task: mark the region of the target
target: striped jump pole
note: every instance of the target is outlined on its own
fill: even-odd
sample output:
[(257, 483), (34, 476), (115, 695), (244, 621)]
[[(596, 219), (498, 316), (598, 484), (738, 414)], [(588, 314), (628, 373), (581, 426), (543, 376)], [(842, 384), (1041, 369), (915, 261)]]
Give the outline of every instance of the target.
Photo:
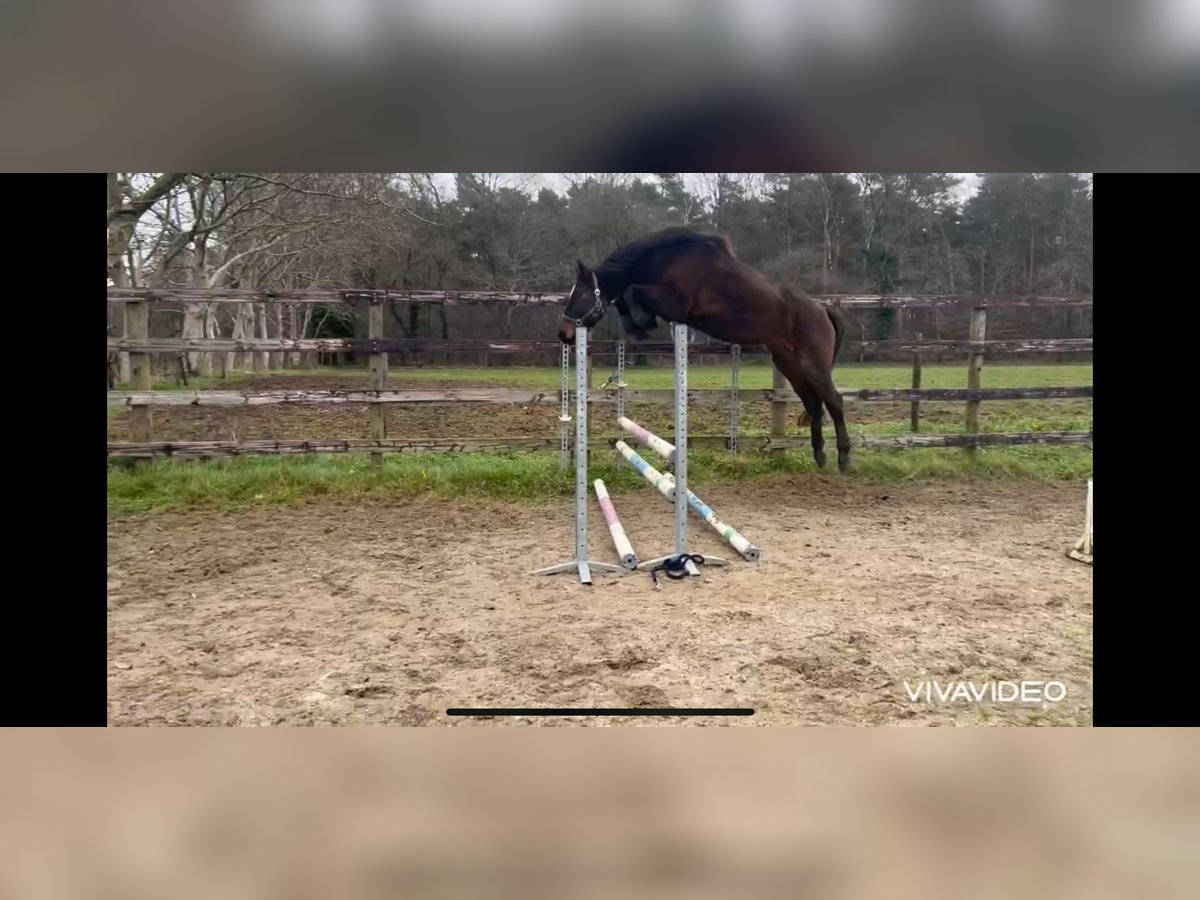
[(651, 484), (666, 498), (673, 501), (675, 499), (674, 480), (671, 476), (663, 474), (651, 466), (624, 441), (618, 440), (615, 445), (616, 448), (627, 461)]
[(634, 437), (641, 443), (652, 448), (660, 455), (669, 461), (674, 462), (676, 449), (674, 445), (657, 436), (642, 426), (624, 416), (619, 416), (618, 421), (619, 426)]
[(1071, 558), (1092, 565), (1093, 557), (1092, 537), (1093, 533), (1092, 521), (1093, 509), (1093, 480), (1089, 476), (1087, 484), (1086, 507), (1085, 526), (1083, 535), (1066, 554)]
[(638, 560), (631, 544), (618, 518), (604, 482), (597, 478), (593, 483), (593, 487), (604, 518), (609, 528), (614, 544), (623, 566), (628, 569), (636, 568)]
[[(748, 561), (757, 562), (761, 557), (761, 550), (733, 528), (719, 519), (713, 510), (691, 491), (686, 490), (687, 504)], [(619, 441), (616, 447), (630, 463), (668, 499), (675, 499), (675, 480), (672, 475), (662, 475), (623, 442)], [(675, 450), (673, 446), (635, 423), (625, 418), (621, 426), (664, 456)]]
[(757, 562), (761, 557), (761, 550), (749, 541), (732, 527), (718, 519), (714, 511), (691, 491), (687, 490), (688, 505), (696, 512), (740, 554), (748, 561)]

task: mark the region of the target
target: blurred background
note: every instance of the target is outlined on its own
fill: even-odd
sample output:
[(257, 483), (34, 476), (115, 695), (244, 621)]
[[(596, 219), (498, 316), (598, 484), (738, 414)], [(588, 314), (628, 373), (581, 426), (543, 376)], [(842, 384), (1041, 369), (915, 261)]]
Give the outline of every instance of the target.
[(493, 4), (470, 0), (243, 0), (184, 5), (127, 0), (103, 4), (20, 1), (0, 11), (0, 99), (6, 163), (13, 168), (176, 168), (308, 170), (319, 157), (332, 168), (391, 169), (509, 169), (844, 171), (879, 165), (897, 170), (1195, 169), (1200, 6), (1190, 0), (1150, 0), (1132, 5), (1108, 0), (849, 0), (828, 4), (766, 0), (582, 4), (533, 0)]
[(1196, 734), (1187, 731), (902, 729), (852, 733), (836, 729), (459, 729), (307, 730), (303, 736), (286, 729), (120, 729), (113, 731), (11, 731), (0, 748), (0, 897), (188, 898), (563, 897), (1016, 898), (1193, 898), (1200, 888), (1200, 787)]

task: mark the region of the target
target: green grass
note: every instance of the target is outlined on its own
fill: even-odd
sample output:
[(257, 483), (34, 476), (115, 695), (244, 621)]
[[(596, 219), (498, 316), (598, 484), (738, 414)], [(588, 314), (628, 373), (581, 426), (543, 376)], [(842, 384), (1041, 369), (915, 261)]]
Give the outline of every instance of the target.
[[(442, 367), (416, 368), (392, 367), (388, 375), (403, 382), (444, 381), (478, 384), (485, 383), (514, 388), (555, 389), (560, 381), (560, 369), (548, 367), (510, 367), (506, 368)], [(1092, 363), (1033, 365), (999, 362), (985, 364), (982, 379), (984, 388), (1009, 388), (1039, 386), (1084, 386), (1092, 384)], [(843, 389), (882, 389), (911, 387), (911, 364), (840, 363), (834, 371), (835, 381)], [(962, 388), (966, 386), (966, 368), (964, 362), (923, 365), (922, 388)], [(153, 390), (178, 390), (235, 388), (239, 382), (252, 381), (260, 374), (237, 372), (224, 379), (217, 377), (190, 377), (186, 387), (169, 379), (153, 383)], [(670, 389), (675, 385), (672, 367), (641, 368), (628, 366), (625, 381), (634, 389)], [(720, 389), (730, 387), (731, 365), (722, 364), (689, 367), (689, 388)], [(301, 378), (367, 378), (367, 369), (329, 367), (305, 370), (278, 369), (261, 375)], [(773, 371), (768, 363), (746, 361), (739, 368), (740, 387), (747, 389), (769, 389)], [(615, 365), (595, 364), (593, 383), (600, 386), (615, 369)], [(127, 383), (120, 383), (116, 389), (129, 390)]]
[[(372, 469), (367, 454), (290, 457), (252, 457), (208, 462), (161, 460), (136, 470), (111, 462), (108, 469), (108, 511), (115, 516), (202, 507), (236, 509), (323, 497), (468, 498), (526, 502), (571, 496), (574, 479), (559, 468), (557, 452), (498, 454), (409, 454), (385, 456), (383, 469)], [(972, 456), (960, 449), (856, 451), (852, 479), (874, 481), (975, 478), (1084, 479), (1092, 470), (1091, 447), (1068, 445), (1028, 445), (980, 449)], [(761, 481), (818, 471), (807, 447), (782, 454), (748, 454), (734, 461), (724, 452), (693, 450), (689, 457), (691, 475), (697, 485)], [(982, 429), (993, 432), (1089, 430), (1092, 426), (1091, 400), (984, 402)], [(531, 388), (556, 388), (560, 371), (548, 367), (480, 368), (394, 368), (391, 374), (407, 383), (429, 381)], [(984, 367), (984, 387), (1075, 386), (1092, 384), (1092, 364), (1038, 365), (998, 363)], [(911, 365), (844, 364), (834, 374), (842, 388), (901, 388), (911, 385)], [(636, 489), (642, 479), (613, 454), (593, 454), (589, 477), (603, 477), (610, 487)], [(923, 432), (954, 433), (963, 431), (962, 403), (923, 403)], [(896, 404), (897, 415), (888, 421), (859, 423), (849, 414), (851, 436), (899, 434), (908, 431), (907, 404)], [(959, 363), (924, 366), (922, 385), (931, 388), (965, 386), (965, 367)], [(632, 388), (667, 389), (674, 385), (671, 368), (628, 368), (626, 378)], [(731, 374), (727, 364), (690, 368), (689, 387), (727, 389)], [(327, 368), (318, 370), (277, 370), (269, 375), (304, 378), (367, 378), (365, 369)], [(741, 366), (740, 385), (747, 390), (770, 387), (771, 366), (749, 361)], [(254, 373), (240, 373), (227, 378), (191, 379), (187, 389), (253, 386)], [(836, 473), (832, 428), (826, 424), (829, 473)], [(596, 366), (594, 383), (602, 384), (611, 369)], [(155, 389), (177, 390), (182, 388), (169, 381), (156, 384)], [(706, 413), (698, 408), (697, 425)], [(757, 429), (743, 424), (745, 434)], [(796, 432), (793, 417), (788, 432)]]
[[(985, 364), (982, 381), (984, 387), (994, 388), (1082, 386), (1092, 385), (1092, 363), (1049, 365)], [(896, 389), (912, 387), (911, 364), (838, 364), (834, 371), (835, 383), (842, 389)], [(943, 364), (923, 364), (922, 388), (966, 388), (966, 364)], [(731, 379), (731, 366), (725, 365), (694, 367), (689, 368), (689, 388), (728, 389)], [(647, 389), (672, 388), (674, 384), (672, 368), (656, 369), (627, 369), (626, 380), (630, 387)], [(771, 388), (772, 368), (767, 363), (742, 363), (739, 373), (739, 386), (745, 389)], [(600, 383), (608, 376), (608, 370), (596, 366), (593, 383)]]
[[(574, 478), (559, 468), (558, 453), (539, 452), (519, 454), (408, 454), (386, 457), (380, 470), (372, 469), (367, 455), (278, 458), (251, 457), (207, 462), (160, 460), (138, 470), (111, 463), (108, 470), (108, 513), (115, 516), (202, 507), (233, 510), (324, 497), (351, 499), (367, 497), (409, 498), (421, 496), (450, 499), (487, 499), (526, 502), (571, 496)], [(979, 449), (973, 462), (962, 449), (857, 452), (851, 479), (889, 482), (971, 477), (1079, 480), (1092, 473), (1092, 453), (1087, 446), (1030, 446)], [(753, 454), (734, 459), (718, 451), (691, 451), (688, 472), (695, 485), (748, 482), (818, 471), (808, 450), (777, 454)], [(643, 479), (621, 460), (594, 453), (588, 478), (603, 478), (612, 489), (637, 489)], [(836, 452), (830, 447), (830, 473), (836, 473)]]

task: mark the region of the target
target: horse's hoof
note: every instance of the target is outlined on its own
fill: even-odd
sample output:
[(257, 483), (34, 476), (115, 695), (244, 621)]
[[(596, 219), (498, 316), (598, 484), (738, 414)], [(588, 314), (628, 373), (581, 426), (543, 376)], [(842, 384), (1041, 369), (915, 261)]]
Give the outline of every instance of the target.
[(827, 462), (827, 458), (825, 452), (820, 452), (818, 453), (814, 453), (814, 459), (818, 468), (820, 469), (824, 469)]

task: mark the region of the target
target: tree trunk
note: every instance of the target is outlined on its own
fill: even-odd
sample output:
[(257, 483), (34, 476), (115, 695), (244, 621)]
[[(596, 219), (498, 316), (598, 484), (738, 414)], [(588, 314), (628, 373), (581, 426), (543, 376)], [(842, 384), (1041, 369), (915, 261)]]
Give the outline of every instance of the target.
[(947, 256), (947, 265), (949, 288), (951, 294), (955, 294), (954, 279), (954, 265), (951, 245), (945, 232), (944, 227), (941, 230), (945, 249)]
[[(267, 336), (267, 315), (262, 302), (253, 304), (255, 324), (254, 334), (258, 337), (265, 340)], [(269, 359), (270, 353), (266, 351), (259, 351), (254, 353), (254, 372), (266, 372), (269, 368)]]
[[(233, 315), (232, 339), (237, 340), (245, 338), (244, 315), (243, 311), (245, 304), (238, 304), (235, 308)], [(230, 350), (226, 354), (226, 371), (237, 371), (240, 367), (240, 362), (238, 352)]]
[(1031, 229), (1027, 278), (1027, 286), (1026, 291), (1029, 296), (1033, 294), (1034, 251), (1036, 227)]
[[(185, 307), (185, 317), (183, 334), (184, 338), (202, 338), (207, 336), (208, 328), (207, 304), (199, 303), (187, 303)], [(206, 236), (197, 236), (193, 243), (191, 266), (191, 285), (197, 288), (205, 288), (207, 284), (205, 274)], [(188, 352), (187, 363), (190, 372), (206, 376), (212, 376), (212, 357), (210, 352)]]
[[(283, 314), (282, 305), (278, 302), (272, 303), (275, 329), (275, 336), (278, 340), (283, 338)], [(276, 370), (284, 368), (284, 357), (285, 355), (283, 351), (274, 351), (269, 354), (270, 360), (270, 368)]]
[(824, 239), (821, 276), (821, 294), (828, 293), (828, 276), (830, 264), (831, 252), (831, 242), (829, 226), (829, 211), (826, 209), (823, 222), (823, 235)]
[[(301, 330), (301, 337), (304, 338), (308, 336), (314, 308), (313, 304), (305, 304), (304, 313)], [(316, 368), (316, 351), (305, 351), (302, 356), (302, 366), (309, 369)]]
[[(291, 340), (298, 340), (297, 327), (297, 313), (295, 304), (291, 304), (289, 311), (289, 322), (288, 333)], [(300, 355), (297, 351), (288, 354), (287, 362), (291, 369), (298, 368), (300, 363)]]
[[(109, 227), (107, 254), (108, 276), (117, 288), (127, 288), (131, 286), (126, 261), (134, 230), (133, 224), (122, 221), (113, 223)], [(117, 173), (108, 173), (108, 208), (112, 210), (121, 207), (121, 188)], [(124, 338), (129, 337), (128, 304), (121, 304), (116, 310), (115, 323), (118, 336)], [(130, 383), (132, 378), (130, 356), (127, 351), (120, 351), (118, 363), (118, 377), (121, 382)]]

